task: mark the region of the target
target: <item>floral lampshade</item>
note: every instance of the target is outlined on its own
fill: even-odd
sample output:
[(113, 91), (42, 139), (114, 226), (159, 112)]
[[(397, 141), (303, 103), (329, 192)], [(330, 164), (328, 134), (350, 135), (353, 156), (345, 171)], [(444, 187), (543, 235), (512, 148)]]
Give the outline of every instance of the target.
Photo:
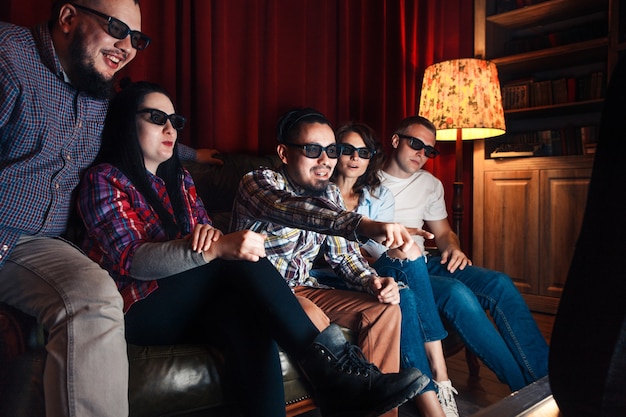
[(422, 85), (419, 114), (433, 122), (437, 130), (437, 140), (450, 141), (457, 139), (457, 130), (461, 128), (462, 140), (489, 138), (504, 134), (506, 130), (500, 90), (500, 85), (496, 65), (492, 62), (480, 59), (469, 58), (445, 61), (429, 66), (425, 72)]

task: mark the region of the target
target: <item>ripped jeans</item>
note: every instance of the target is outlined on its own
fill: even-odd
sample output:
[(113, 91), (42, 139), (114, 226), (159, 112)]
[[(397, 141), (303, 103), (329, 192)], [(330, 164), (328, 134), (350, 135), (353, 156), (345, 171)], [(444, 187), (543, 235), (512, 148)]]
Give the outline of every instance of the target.
[(424, 347), (424, 343), (443, 339), (448, 335), (442, 324), (434, 298), (424, 255), (412, 261), (390, 258), (385, 252), (372, 266), (381, 277), (392, 277), (397, 281), (400, 287), (400, 305), (402, 313), (401, 338), (400, 346), (401, 350), (401, 364), (402, 368), (411, 367), (416, 367), (431, 379), (425, 390), (435, 390), (430, 364)]

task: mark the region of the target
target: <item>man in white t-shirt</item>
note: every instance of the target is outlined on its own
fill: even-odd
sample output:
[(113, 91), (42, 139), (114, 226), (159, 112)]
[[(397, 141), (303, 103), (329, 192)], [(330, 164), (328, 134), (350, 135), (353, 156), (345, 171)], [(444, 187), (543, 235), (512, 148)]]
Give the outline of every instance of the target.
[[(506, 274), (475, 266), (461, 249), (459, 239), (450, 226), (447, 216), (443, 186), (440, 180), (422, 168), (429, 158), (435, 158), (439, 152), (435, 149), (436, 129), (430, 121), (420, 116), (411, 116), (402, 121), (391, 138), (392, 152), (380, 173), (382, 184), (390, 189), (395, 198), (395, 221), (409, 228), (422, 229), (425, 225), (433, 234), (440, 256), (429, 256), (427, 263), (436, 302), (440, 312), (459, 333), (467, 347), (474, 353), (505, 383), (514, 391), (548, 375), (548, 346), (520, 293)], [(414, 240), (424, 252), (424, 238), (415, 234)], [(496, 327), (492, 325), (485, 310), (490, 312)]]

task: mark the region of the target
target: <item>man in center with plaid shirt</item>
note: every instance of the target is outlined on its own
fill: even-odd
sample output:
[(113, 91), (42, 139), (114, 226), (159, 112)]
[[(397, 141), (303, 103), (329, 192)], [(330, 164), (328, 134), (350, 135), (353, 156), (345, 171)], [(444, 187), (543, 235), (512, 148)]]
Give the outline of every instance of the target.
[[(278, 141), (277, 152), (284, 164), (277, 170), (263, 168), (250, 172), (243, 177), (234, 201), (231, 231), (250, 229), (267, 235), (265, 246), (267, 257), (285, 278), (314, 323), (321, 330), (333, 323), (352, 329), (358, 338), (356, 342), (362, 350), (367, 360), (374, 364), (384, 373), (398, 372), (400, 368), (400, 332), (401, 320), (399, 287), (393, 278), (378, 276), (361, 255), (357, 240), (371, 238), (392, 247), (408, 247), (414, 242), (406, 229), (399, 224), (374, 221), (356, 213), (345, 210), (339, 189), (329, 181), (339, 154), (333, 130), (325, 116), (312, 108), (297, 108), (286, 113), (279, 119), (277, 130)], [(353, 291), (340, 290), (321, 285), (309, 273), (317, 256), (322, 254), (335, 271)], [(395, 409), (384, 415), (397, 416), (399, 412)]]

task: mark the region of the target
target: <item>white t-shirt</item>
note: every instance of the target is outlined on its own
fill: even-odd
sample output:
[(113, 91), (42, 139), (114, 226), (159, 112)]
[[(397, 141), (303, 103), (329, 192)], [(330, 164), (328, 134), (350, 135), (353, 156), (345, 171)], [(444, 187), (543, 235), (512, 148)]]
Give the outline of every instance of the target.
[[(382, 184), (391, 191), (395, 199), (395, 210), (394, 221), (402, 224), (407, 227), (422, 228), (425, 220), (430, 221), (440, 220), (448, 218), (444, 196), (444, 190), (442, 182), (429, 172), (422, 169), (407, 178), (394, 177), (383, 171), (379, 173)], [(424, 238), (420, 236), (414, 236), (415, 241), (424, 252)]]

